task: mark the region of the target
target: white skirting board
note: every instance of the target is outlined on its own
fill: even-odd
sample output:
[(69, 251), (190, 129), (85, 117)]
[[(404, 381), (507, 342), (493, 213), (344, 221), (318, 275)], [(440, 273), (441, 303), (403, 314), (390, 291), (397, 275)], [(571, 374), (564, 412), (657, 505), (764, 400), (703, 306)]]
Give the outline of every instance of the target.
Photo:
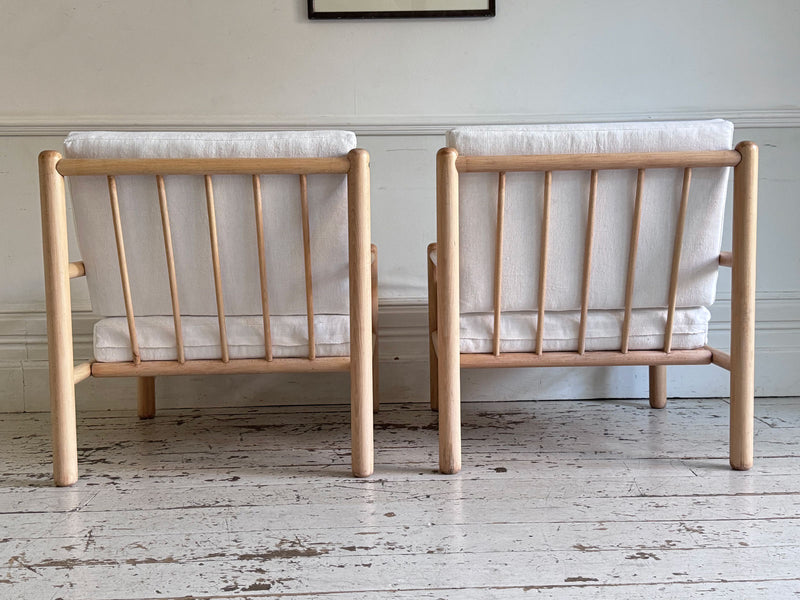
[[(648, 377), (647, 367), (510, 369), (462, 370), (462, 398), (467, 401), (614, 398), (647, 398)], [(323, 374), (251, 375), (158, 378), (156, 385), (159, 407), (195, 407), (260, 405), (348, 403), (349, 399), (348, 374)], [(428, 402), (427, 317), (426, 306), (420, 302), (382, 305), (380, 313), (380, 373), (382, 402)], [(41, 312), (0, 314), (0, 412), (43, 411), (49, 410), (45, 315)], [(800, 297), (762, 294), (758, 299), (756, 334), (756, 394), (760, 396), (795, 396), (800, 386), (800, 343)], [(712, 365), (668, 368), (668, 392), (671, 397), (724, 397), (728, 396), (728, 373)], [(136, 387), (133, 379), (91, 379), (77, 385), (77, 409), (132, 409), (136, 402)], [(713, 306), (710, 343), (727, 349), (730, 301), (723, 298)], [(91, 356), (91, 327), (96, 317), (88, 313), (77, 313), (74, 321), (76, 362)]]

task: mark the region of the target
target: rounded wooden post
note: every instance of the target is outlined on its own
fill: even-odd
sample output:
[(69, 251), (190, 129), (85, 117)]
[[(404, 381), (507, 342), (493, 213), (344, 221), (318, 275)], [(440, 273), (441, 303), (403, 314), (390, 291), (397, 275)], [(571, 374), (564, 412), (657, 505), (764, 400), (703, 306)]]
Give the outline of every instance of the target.
[(755, 308), (758, 159), (758, 148), (753, 142), (740, 142), (735, 149), (742, 155), (742, 160), (734, 169), (733, 246), (732, 286), (730, 404), (730, 464), (734, 470), (747, 470), (753, 465), (754, 385)]
[(59, 486), (70, 486), (77, 481), (78, 472), (71, 310), (66, 205), (64, 179), (56, 170), (56, 165), (62, 157), (58, 152), (46, 151), (39, 154), (39, 169), (47, 320), (49, 377), (53, 455), (53, 469), (55, 484)]
[(377, 248), (373, 243), (371, 246), (371, 272), (372, 326), (372, 333), (374, 341), (372, 347), (372, 369), (373, 391), (373, 412), (378, 412), (380, 407), (379, 380), (379, 324), (378, 320), (379, 316), (378, 277), (378, 263)]
[(649, 368), (649, 400), (651, 408), (658, 409), (662, 409), (666, 407), (667, 401), (667, 396), (666, 365), (651, 365)]
[(428, 244), (426, 256), (428, 279), (428, 309), (429, 325), (428, 344), (429, 348), (430, 398), (430, 405), (432, 410), (438, 411), (438, 362), (437, 353), (433, 343), (432, 335), (437, 329), (437, 309), (436, 269), (431, 257), (431, 253), (436, 247), (436, 243)]
[(461, 468), (460, 397), (459, 268), (458, 175), (456, 161), (458, 154), (454, 149), (444, 148), (437, 153), (437, 306), (439, 429), (439, 471), (448, 474), (457, 473)]
[(137, 387), (138, 415), (140, 419), (151, 419), (155, 417), (155, 412), (156, 408), (155, 401), (155, 377), (148, 376), (136, 378), (138, 382)]
[(350, 343), (352, 472), (357, 477), (366, 477), (373, 473), (373, 458), (372, 345), (372, 321), (370, 227), (370, 196), (369, 155), (364, 149), (353, 149), (348, 155), (351, 165), (348, 174), (349, 283), (350, 289)]

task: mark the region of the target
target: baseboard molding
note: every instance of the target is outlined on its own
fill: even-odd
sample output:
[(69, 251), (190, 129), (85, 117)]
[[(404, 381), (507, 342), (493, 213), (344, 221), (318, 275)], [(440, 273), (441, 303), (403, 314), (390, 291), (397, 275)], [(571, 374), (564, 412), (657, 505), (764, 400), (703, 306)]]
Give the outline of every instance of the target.
[(103, 130), (108, 129), (134, 131), (163, 130), (181, 131), (185, 130), (224, 131), (247, 130), (291, 130), (321, 128), (350, 129), (362, 136), (442, 135), (449, 129), (458, 125), (541, 123), (599, 122), (667, 120), (684, 120), (722, 118), (730, 120), (739, 128), (773, 128), (800, 127), (800, 108), (773, 107), (757, 109), (694, 109), (606, 112), (562, 113), (531, 113), (464, 115), (218, 115), (100, 115), (0, 116), (0, 136), (64, 136), (71, 130)]
[[(596, 368), (577, 369), (557, 368), (541, 369), (465, 370), (462, 374), (462, 393), (465, 401), (607, 398), (642, 398), (647, 396), (647, 368)], [(166, 407), (273, 404), (346, 403), (349, 397), (348, 375), (344, 374), (287, 375), (159, 378), (157, 392), (160, 405)], [(380, 373), (382, 402), (427, 402), (429, 396), (427, 308), (421, 298), (405, 302), (382, 305), (380, 312)], [(47, 363), (46, 318), (43, 312), (34, 310), (29, 312), (0, 313), (0, 412), (45, 411), (49, 409)], [(760, 293), (757, 300), (756, 353), (756, 394), (763, 396), (795, 396), (800, 386), (800, 292)], [(715, 367), (670, 367), (669, 372), (669, 395), (676, 397), (712, 397), (728, 395), (728, 373)], [(135, 382), (125, 379), (91, 379), (78, 386), (77, 401), (78, 409), (135, 409)], [(730, 298), (722, 296), (713, 307), (709, 338), (712, 345), (727, 348), (730, 317)], [(95, 314), (78, 312), (74, 314), (75, 360), (82, 361), (91, 358), (91, 337)]]

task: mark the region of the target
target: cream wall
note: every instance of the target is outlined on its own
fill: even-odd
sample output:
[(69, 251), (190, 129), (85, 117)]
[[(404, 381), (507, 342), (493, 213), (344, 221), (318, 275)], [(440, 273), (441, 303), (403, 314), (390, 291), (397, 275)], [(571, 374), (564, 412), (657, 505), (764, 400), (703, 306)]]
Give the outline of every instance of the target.
[[(373, 239), (380, 247), (384, 395), (386, 399), (421, 400), (426, 399), (425, 285), (424, 246), (434, 238), (433, 156), (452, 124), (726, 117), (737, 123), (737, 138), (759, 142), (762, 156), (758, 294), (758, 392), (765, 395), (797, 394), (800, 305), (800, 213), (796, 196), (800, 145), (800, 4), (794, 0), (691, 0), (657, 1), (499, 0), (495, 19), (308, 22), (304, 0), (160, 0), (116, 1), (0, 0), (4, 26), (0, 47), (0, 410), (35, 410), (47, 407), (42, 271), (35, 155), (43, 148), (59, 148), (65, 132), (75, 128), (186, 129), (341, 127), (354, 129), (372, 156)], [(465, 398), (640, 396), (647, 394), (644, 369), (515, 372), (498, 392), (498, 373), (465, 373)], [(307, 399), (321, 388), (320, 400), (332, 400), (327, 380), (293, 378), (161, 381), (159, 393), (167, 404), (218, 403), (217, 391), (233, 386), (237, 403)], [(713, 369), (671, 369), (671, 395), (727, 395), (724, 374)], [(119, 406), (131, 400), (132, 383), (101, 381), (83, 385), (78, 406)], [(88, 357), (92, 318), (86, 292), (78, 282), (75, 286), (77, 356)], [(723, 278), (711, 338), (724, 346), (730, 283)]]

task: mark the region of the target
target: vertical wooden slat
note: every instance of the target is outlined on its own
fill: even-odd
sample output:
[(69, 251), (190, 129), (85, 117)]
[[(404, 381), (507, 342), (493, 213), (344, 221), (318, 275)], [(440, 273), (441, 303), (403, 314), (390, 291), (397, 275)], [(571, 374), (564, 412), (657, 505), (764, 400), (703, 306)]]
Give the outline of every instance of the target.
[(635, 272), (641, 217), (642, 197), (645, 178), (645, 169), (638, 169), (637, 182), (635, 197), (634, 212), (631, 235), (627, 271), (627, 278), (625, 296), (625, 310), (621, 338), (621, 352), (628, 353), (630, 325), (634, 286)]
[(212, 263), (218, 316), (222, 362), (226, 363), (229, 362), (229, 352), (226, 329), (221, 275), (218, 243), (212, 179), (211, 175), (205, 175), (205, 184), (210, 238), (212, 257)]
[(506, 181), (506, 172), (499, 172), (498, 177), (497, 214), (496, 225), (495, 267), (494, 278), (494, 318), (493, 341), (493, 354), (498, 357), (500, 353), (501, 300), (502, 281), (503, 239), (503, 229)]
[(300, 185), (301, 216), (302, 220), (303, 245), (307, 311), (308, 345), (309, 359), (315, 360), (315, 342), (313, 296), (310, 242), (310, 233), (307, 186), (307, 176), (304, 174), (299, 175)]
[(591, 265), (594, 228), (594, 222), (596, 198), (598, 178), (598, 170), (592, 170), (590, 176), (590, 185), (585, 240), (583, 273), (581, 303), (581, 316), (579, 330), (579, 339), (578, 350), (579, 354), (585, 354), (585, 342), (588, 313), (589, 292)]
[(541, 355), (543, 351), (543, 338), (545, 311), (546, 289), (547, 267), (547, 255), (549, 228), (550, 198), (551, 196), (552, 172), (547, 170), (544, 174), (544, 183), (543, 206), (541, 230), (540, 262), (539, 269), (538, 296), (538, 314), (537, 321), (536, 354)]
[(267, 361), (273, 361), (273, 356), (270, 317), (268, 294), (268, 288), (266, 264), (265, 243), (263, 220), (263, 208), (260, 179), (260, 175), (252, 175), (252, 178), (258, 253), (263, 324), (264, 336), (265, 356)]
[(181, 364), (185, 362), (185, 355), (180, 312), (173, 247), (164, 178), (157, 174), (156, 178), (161, 216), (164, 241), (173, 314), (176, 344), (178, 360)]
[(680, 204), (674, 241), (668, 303), (668, 311), (664, 337), (664, 352), (669, 353), (671, 349), (674, 319), (677, 298), (679, 269), (688, 202), (692, 172), (692, 168), (685, 168), (684, 172)]
[(138, 365), (141, 361), (135, 323), (124, 244), (117, 192), (116, 181), (114, 175), (109, 175), (107, 178), (114, 230), (115, 235), (122, 287), (127, 320), (132, 354), (134, 363)]

